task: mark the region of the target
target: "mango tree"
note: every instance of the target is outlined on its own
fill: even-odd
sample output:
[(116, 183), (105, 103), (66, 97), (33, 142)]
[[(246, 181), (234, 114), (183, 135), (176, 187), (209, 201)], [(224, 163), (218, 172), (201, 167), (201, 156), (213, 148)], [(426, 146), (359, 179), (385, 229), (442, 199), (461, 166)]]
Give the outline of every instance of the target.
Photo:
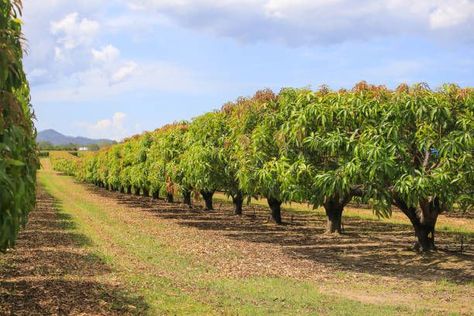
[(121, 190), (128, 194), (134, 193), (132, 185), (132, 169), (134, 162), (134, 156), (133, 149), (134, 151), (134, 146), (130, 139), (125, 139), (122, 145), (121, 158), (122, 156), (122, 167), (120, 171), (120, 182), (123, 189)]
[(115, 191), (120, 191), (124, 192), (123, 188), (120, 181), (120, 175), (122, 168), (122, 147), (120, 143), (116, 145), (111, 147), (110, 150), (107, 163), (109, 166), (109, 171), (107, 181), (111, 189)]
[(271, 220), (278, 224), (282, 224), (281, 208), (282, 203), (288, 200), (288, 194), (282, 190), (283, 176), (282, 170), (287, 167), (285, 157), (280, 155), (280, 150), (276, 141), (278, 137), (278, 128), (283, 124), (275, 94), (269, 90), (259, 91), (252, 99), (241, 99), (237, 101), (232, 113), (230, 122), (232, 129), (235, 149), (234, 150), (239, 168), (237, 173), (241, 189), (251, 195), (261, 195), (265, 197), (271, 210)]
[(151, 133), (151, 143), (146, 162), (146, 167), (148, 176), (149, 190), (151, 194), (154, 199), (158, 199), (160, 196), (160, 191), (165, 191), (166, 177), (164, 167), (165, 164), (163, 159), (164, 159), (162, 152), (163, 148), (161, 143), (162, 137), (162, 131), (158, 129)]
[(20, 227), (26, 223), (28, 214), (35, 204), (36, 171), (39, 166), (35, 139), (37, 134), (33, 124), (33, 112), (30, 100), (30, 92), (26, 76), (23, 69), (22, 24), (20, 19), (22, 4), (19, 0), (11, 1), (5, 0), (0, 2), (0, 137), (0, 251), (4, 251), (8, 248), (14, 246), (17, 235)]
[(168, 202), (173, 202), (175, 193), (177, 186), (183, 182), (182, 188), (186, 189), (186, 184), (182, 181), (183, 177), (183, 171), (181, 167), (180, 160), (185, 148), (185, 137), (190, 123), (184, 121), (172, 124), (162, 127), (161, 134), (159, 141), (161, 160), (163, 163), (163, 168), (165, 179), (165, 186)]
[(51, 151), (49, 155), (50, 162), (53, 169), (62, 173), (69, 176), (75, 176), (78, 171), (78, 164), (80, 159), (72, 154), (68, 152), (64, 151)]
[(186, 139), (187, 145), (181, 159), (181, 165), (184, 171), (184, 179), (190, 186), (201, 193), (206, 205), (206, 209), (213, 210), (212, 198), (214, 193), (218, 190), (223, 191), (232, 197), (235, 207), (235, 214), (241, 214), (243, 201), (243, 196), (238, 186), (237, 175), (232, 171), (236, 169), (228, 168), (229, 156), (227, 155), (226, 140), (229, 134), (229, 128), (226, 121), (226, 116), (224, 112), (211, 112), (198, 117), (190, 124)]
[(361, 82), (351, 91), (331, 91), (324, 87), (318, 91), (287, 89), (280, 93), (279, 100), (284, 116), (288, 118), (282, 128), (287, 150), (286, 154), (291, 164), (286, 177), (286, 190), (290, 191), (292, 200), (311, 203), (315, 208), (323, 206), (327, 217), (327, 233), (342, 233), (342, 216), (344, 208), (355, 196), (361, 196), (367, 191), (366, 178), (367, 161), (360, 159), (357, 153), (364, 147), (366, 142), (370, 142), (373, 129), (369, 126), (380, 113), (378, 104), (389, 96), (389, 91), (382, 87), (371, 87)]
[(473, 170), (474, 162), (474, 93), (472, 89), (461, 89), (454, 85), (444, 85), (440, 91), (433, 91), (423, 85), (417, 85), (412, 88), (403, 85), (398, 88), (386, 108), (384, 120), (379, 124), (377, 149), (384, 154), (369, 154), (365, 158), (380, 161), (380, 165), (391, 166), (384, 169), (379, 168), (373, 171), (381, 181), (378, 185), (385, 189), (385, 196), (389, 197), (387, 204), (391, 202), (407, 216), (413, 226), (417, 240), (414, 248), (425, 251), (435, 250), (435, 227), (439, 214), (457, 207), (472, 207)]
[(132, 150), (133, 160), (130, 172), (132, 186), (136, 195), (143, 193), (144, 196), (149, 196), (149, 188), (147, 162), (147, 157), (152, 143), (152, 139), (150, 133), (145, 133), (137, 137), (132, 138)]

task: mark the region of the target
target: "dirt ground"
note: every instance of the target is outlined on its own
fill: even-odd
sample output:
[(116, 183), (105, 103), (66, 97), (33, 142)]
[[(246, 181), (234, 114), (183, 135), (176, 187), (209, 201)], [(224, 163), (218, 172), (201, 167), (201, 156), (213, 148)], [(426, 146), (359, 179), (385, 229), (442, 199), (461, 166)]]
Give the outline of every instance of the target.
[[(199, 203), (193, 209), (178, 203), (170, 204), (160, 200), (111, 192), (88, 185), (74, 183), (64, 176), (64, 185), (74, 186), (69, 194), (76, 194), (89, 203), (100, 205), (103, 211), (111, 214), (134, 230), (142, 230), (158, 240), (163, 240), (184, 255), (190, 256), (215, 267), (209, 278), (240, 278), (270, 276), (286, 277), (318, 283), (321, 292), (373, 304), (391, 304), (405, 306), (417, 305), (443, 313), (455, 311), (466, 315), (474, 313), (472, 301), (474, 294), (474, 251), (472, 240), (465, 239), (461, 253), (460, 237), (453, 233), (437, 233), (438, 252), (421, 255), (409, 250), (415, 238), (409, 226), (390, 224), (353, 218), (344, 218), (345, 235), (337, 236), (324, 235), (325, 218), (314, 214), (298, 214), (283, 212), (284, 225), (279, 226), (269, 223), (266, 208), (246, 206), (243, 216), (233, 216), (231, 205), (217, 202), (215, 211), (204, 211)], [(20, 236), (17, 249), (0, 257), (0, 314), (28, 315), (43, 314), (117, 314), (144, 313), (147, 308), (145, 302), (123, 287), (100, 258), (88, 252), (86, 245), (92, 243), (87, 237), (71, 231), (75, 224), (70, 217), (58, 211), (58, 202), (39, 188), (38, 207), (31, 215), (29, 224)], [(143, 226), (145, 222), (156, 223), (156, 229)], [(188, 284), (183, 284), (184, 291), (193, 291)]]
[(84, 246), (90, 244), (90, 240), (85, 236), (70, 231), (75, 225), (68, 215), (58, 212), (58, 202), (39, 187), (37, 198), (37, 206), (35, 211), (31, 213), (28, 225), (20, 234), (16, 249), (10, 251), (4, 255), (0, 255), (0, 315), (118, 315), (129, 314), (140, 309), (146, 309), (145, 303), (141, 302), (139, 298), (134, 297), (113, 280), (107, 280), (110, 273), (109, 267), (96, 256), (88, 252)]
[[(324, 234), (326, 219), (317, 215), (283, 214), (285, 225), (279, 226), (268, 222), (268, 212), (265, 208), (251, 206), (246, 208), (243, 216), (233, 216), (231, 204), (217, 202), (215, 211), (204, 211), (200, 203), (192, 208), (179, 204), (171, 204), (149, 198), (125, 195), (88, 186), (89, 191), (102, 197), (115, 199), (119, 204), (142, 209), (162, 219), (169, 220), (183, 227), (192, 227), (202, 231), (214, 232), (213, 236), (243, 242), (242, 247), (246, 247), (250, 243), (278, 246), (287, 257), (311, 262), (346, 272), (362, 272), (377, 275), (429, 281), (446, 280), (461, 284), (474, 281), (474, 245), (469, 237), (464, 238), (461, 254), (460, 236), (453, 233), (437, 233), (437, 243), (438, 251), (421, 255), (411, 250), (415, 239), (410, 227), (352, 218), (344, 218), (344, 234), (337, 236)], [(196, 248), (195, 244), (190, 248)]]
[(215, 203), (216, 210), (207, 212), (199, 204), (192, 208), (175, 203), (171, 204), (149, 198), (127, 195), (87, 186), (90, 194), (137, 210), (162, 222), (166, 222), (169, 229), (162, 231), (174, 246), (178, 246), (183, 253), (195, 255), (213, 263), (219, 270), (223, 277), (282, 276), (318, 282), (322, 291), (370, 303), (389, 303), (409, 305), (425, 297), (426, 306), (435, 309), (457, 311), (468, 314), (474, 311), (472, 300), (474, 296), (474, 251), (472, 240), (466, 238), (461, 254), (459, 236), (452, 233), (437, 233), (438, 252), (420, 255), (411, 250), (414, 240), (413, 233), (408, 226), (349, 218), (344, 219), (345, 234), (338, 236), (324, 235), (325, 217), (314, 215), (284, 214), (285, 225), (279, 226), (269, 223), (267, 210), (260, 207), (247, 207), (243, 216), (233, 216), (231, 204)]

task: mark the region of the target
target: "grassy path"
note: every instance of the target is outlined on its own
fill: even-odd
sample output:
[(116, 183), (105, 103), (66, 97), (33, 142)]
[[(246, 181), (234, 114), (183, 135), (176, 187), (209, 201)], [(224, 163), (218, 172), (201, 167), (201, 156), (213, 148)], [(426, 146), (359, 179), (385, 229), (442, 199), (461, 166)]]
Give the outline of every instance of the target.
[[(387, 271), (387, 276), (372, 273), (360, 259), (352, 258), (350, 252), (315, 248), (325, 246), (323, 238), (318, 245), (311, 240), (306, 244), (301, 242), (309, 232), (296, 224), (281, 228), (250, 219), (231, 218), (224, 212), (206, 214), (198, 210), (186, 210), (178, 204), (169, 204), (97, 190), (74, 182), (71, 178), (58, 175), (51, 170), (46, 159), (39, 175), (40, 184), (60, 203), (61, 212), (74, 223), (74, 234), (87, 237), (88, 242), (80, 245), (81, 250), (101, 263), (93, 269), (98, 271), (87, 278), (104, 288), (113, 287), (119, 290), (110, 293), (127, 293), (102, 299), (104, 308), (96, 308), (96, 314), (200, 314), (265, 315), (271, 314), (376, 315), (474, 313), (469, 297), (474, 293), (471, 283), (456, 284), (445, 278), (430, 278), (426, 275), (400, 278), (402, 272), (388, 272), (397, 262), (379, 266)], [(418, 260), (411, 254), (403, 255), (407, 267), (415, 269), (440, 264), (430, 260)], [(460, 270), (473, 268), (463, 258), (446, 256)], [(327, 240), (326, 244), (347, 244), (350, 240)], [(455, 274), (456, 278), (470, 278), (472, 271)], [(455, 268), (445, 267), (447, 277), (452, 274)], [(311, 251), (317, 251), (317, 261), (310, 256)], [(420, 301), (420, 290), (427, 299)], [(278, 244), (274, 240), (285, 241)]]
[(60, 210), (61, 204), (39, 187), (36, 210), (31, 214), (27, 228), (21, 232), (16, 249), (0, 256), (0, 315), (95, 315), (99, 314), (108, 315), (139, 314), (147, 311), (148, 307), (142, 298), (131, 292), (114, 280), (112, 271), (106, 263), (91, 250), (91, 240), (86, 236), (80, 233), (70, 215)]

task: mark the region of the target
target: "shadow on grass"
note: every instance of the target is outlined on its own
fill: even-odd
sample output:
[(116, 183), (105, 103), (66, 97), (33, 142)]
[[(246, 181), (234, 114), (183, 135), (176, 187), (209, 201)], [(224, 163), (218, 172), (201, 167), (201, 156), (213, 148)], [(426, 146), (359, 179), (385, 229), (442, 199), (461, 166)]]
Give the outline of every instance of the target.
[(137, 314), (142, 315), (148, 310), (148, 306), (142, 298), (128, 292), (123, 288), (117, 285), (99, 281), (99, 278), (106, 279), (108, 273), (112, 272), (109, 266), (99, 257), (87, 251), (84, 247), (91, 245), (91, 240), (85, 236), (74, 231), (76, 226), (71, 217), (67, 214), (57, 211), (62, 206), (49, 195), (39, 188), (37, 207), (35, 211), (31, 213), (29, 222), (25, 230), (21, 232), (16, 249), (7, 253), (0, 264), (0, 315), (61, 315), (78, 314), (93, 315)]
[(191, 208), (178, 203), (172, 204), (150, 198), (122, 194), (88, 186), (89, 190), (97, 194), (115, 199), (121, 204), (151, 212), (161, 218), (172, 220), (183, 226), (193, 227), (203, 230), (218, 231), (230, 238), (257, 243), (279, 244), (290, 257), (315, 261), (346, 272), (361, 272), (379, 275), (420, 280), (447, 280), (459, 283), (471, 283), (474, 279), (474, 251), (472, 247), (472, 239), (466, 239), (463, 246), (465, 251), (460, 254), (459, 234), (438, 231), (436, 237), (439, 251), (427, 254), (418, 254), (410, 249), (415, 240), (414, 234), (410, 226), (353, 218), (344, 218), (345, 235), (337, 236), (330, 236), (323, 234), (327, 218), (318, 214), (298, 214), (290, 212), (283, 213), (286, 224), (279, 226), (268, 223), (268, 212), (264, 207), (248, 206), (243, 216), (233, 216), (231, 204), (216, 202), (216, 211), (204, 211), (199, 205)]

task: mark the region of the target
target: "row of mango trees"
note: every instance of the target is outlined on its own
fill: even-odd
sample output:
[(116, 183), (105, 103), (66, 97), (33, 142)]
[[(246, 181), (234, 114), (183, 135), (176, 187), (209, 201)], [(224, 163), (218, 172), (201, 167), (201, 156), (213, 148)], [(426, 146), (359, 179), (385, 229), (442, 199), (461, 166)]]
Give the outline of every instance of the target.
[(0, 252), (13, 247), (20, 227), (25, 224), (29, 212), (35, 205), (35, 194), (36, 172), (38, 165), (35, 137), (35, 131), (32, 121), (33, 116), (30, 101), (29, 86), (23, 68), (22, 62), (23, 58), (21, 24), (19, 17), (21, 13), (21, 1), (15, 0), (0, 0), (0, 7)]
[(355, 197), (371, 205), (374, 211), (381, 216), (390, 216), (393, 208), (397, 208), (407, 216), (414, 228), (417, 250), (428, 251), (435, 248), (435, 226), (440, 213), (458, 208), (466, 209), (472, 207), (474, 199), (474, 89), (462, 89), (455, 85), (446, 85), (435, 91), (421, 84), (410, 87), (401, 84), (395, 91), (361, 82), (351, 90), (332, 91), (325, 87), (318, 90), (285, 88), (277, 95), (268, 90), (260, 91), (250, 98), (242, 98), (224, 105), (221, 110), (208, 113), (187, 122), (176, 123), (133, 137), (81, 160), (77, 165), (76, 175), (80, 179), (112, 190), (157, 197), (164, 194), (170, 203), (176, 194), (180, 193), (185, 203), (191, 204), (191, 192), (200, 192), (208, 209), (213, 209), (212, 198), (216, 191), (223, 191), (232, 198), (236, 214), (241, 214), (245, 199), (252, 197), (263, 197), (267, 199), (272, 221), (281, 224), (281, 204), (293, 201), (309, 203), (316, 208), (325, 207), (329, 233), (340, 233), (344, 207)]

